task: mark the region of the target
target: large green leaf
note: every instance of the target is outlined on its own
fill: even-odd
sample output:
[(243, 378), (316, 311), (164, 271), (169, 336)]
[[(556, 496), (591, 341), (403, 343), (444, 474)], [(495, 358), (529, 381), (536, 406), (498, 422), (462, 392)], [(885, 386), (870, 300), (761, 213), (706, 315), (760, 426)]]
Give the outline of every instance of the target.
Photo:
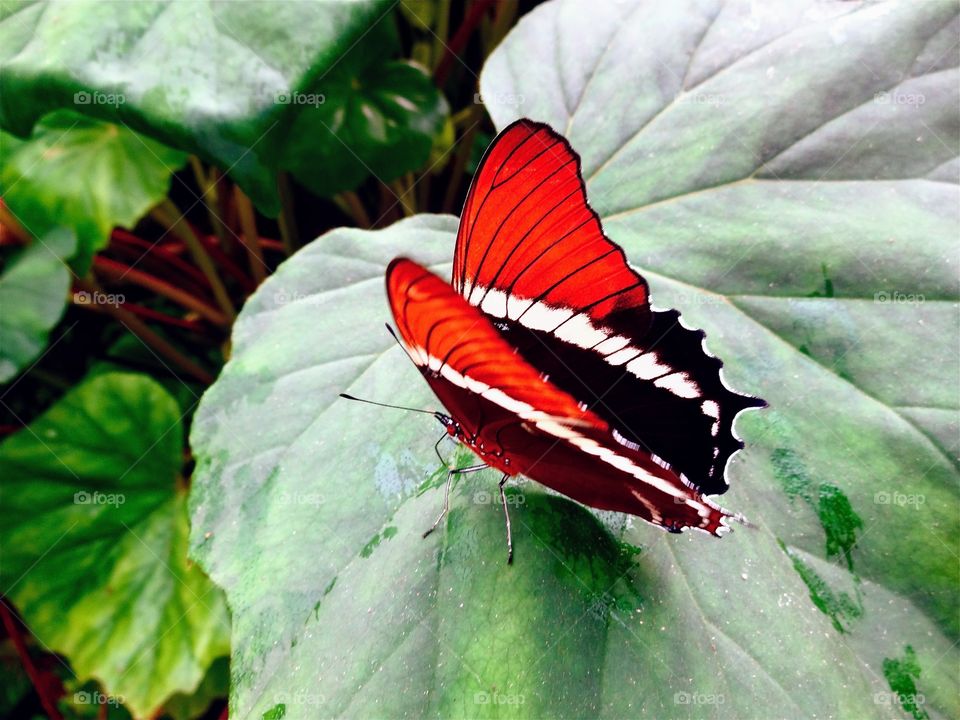
[(58, 111), (44, 118), (35, 128), (29, 140), (22, 141), (0, 132), (0, 141), (4, 150), (0, 167), (0, 194), (18, 221), (35, 236), (40, 236), (56, 225), (68, 226), (76, 231), (78, 244), (75, 265), (84, 271), (94, 252), (108, 244), (111, 231), (115, 226), (131, 227), (168, 193), (172, 174), (186, 162), (185, 155), (121, 126), (87, 118), (71, 111)]
[(42, 0), (35, 2), (5, 3), (0, 20), (0, 126), (23, 137), (38, 119), (49, 110), (66, 107), (129, 126), (172, 147), (195, 153), (225, 169), (266, 213), (275, 214), (279, 208), (275, 176), (279, 169), (291, 169), (308, 185), (327, 193), (354, 187), (369, 171), (389, 180), (426, 162), (432, 134), (441, 127), (446, 108), (441, 95), (421, 70), (388, 62), (394, 48), (392, 3), (387, 0), (327, 0), (320, 2), (250, 0), (238, 3), (149, 1), (119, 4), (102, 0)]
[(16, 604), (31, 631), (43, 646), (66, 656), (79, 680), (99, 679), (106, 694), (125, 704), (136, 717), (148, 717), (175, 692), (194, 692), (213, 660), (229, 651), (229, 622), (223, 595), (187, 557), (188, 524), (185, 483), (180, 473), (183, 462), (181, 411), (171, 395), (143, 374), (103, 373), (80, 384), (31, 425), (0, 443), (0, 471), (4, 479), (3, 501), (0, 505), (0, 546), (4, 547), (0, 581), (4, 595)]
[(71, 283), (71, 274), (65, 260), (73, 255), (76, 245), (76, 237), (67, 228), (56, 228), (46, 235), (36, 240), (10, 260), (0, 276), (0, 383), (6, 383), (40, 354), (46, 345), (49, 332), (63, 316)]
[(458, 483), (443, 534), (420, 539), (442, 503), (442, 490), (415, 491), (440, 469), (431, 447), (442, 430), (428, 419), (336, 399), (339, 392), (424, 408), (437, 407), (424, 383), (380, 325), (389, 316), (382, 289), (384, 265), (397, 254), (410, 254), (448, 273), (456, 224), (454, 218), (421, 216), (374, 234), (342, 229), (323, 237), (290, 260), (250, 299), (235, 327), (232, 359), (199, 408), (191, 438), (199, 462), (192, 497), (192, 551), (227, 593), (234, 611), (232, 713), (239, 717), (391, 716), (544, 717), (889, 717), (912, 682), (930, 717), (957, 717), (958, 472), (949, 429), (958, 413), (957, 218), (954, 5), (814, 3), (767, 10), (753, 3), (546, 3), (523, 20), (490, 59), (480, 87), (500, 127), (522, 111), (570, 133), (609, 233), (650, 280), (656, 305), (680, 307), (690, 325), (703, 327), (732, 387), (767, 398), (770, 409), (743, 415), (737, 427), (748, 447), (731, 465), (732, 488), (723, 500), (758, 525), (723, 539), (668, 535), (626, 518), (593, 514), (528, 482), (512, 494), (516, 562), (507, 567), (493, 475), (476, 474)]

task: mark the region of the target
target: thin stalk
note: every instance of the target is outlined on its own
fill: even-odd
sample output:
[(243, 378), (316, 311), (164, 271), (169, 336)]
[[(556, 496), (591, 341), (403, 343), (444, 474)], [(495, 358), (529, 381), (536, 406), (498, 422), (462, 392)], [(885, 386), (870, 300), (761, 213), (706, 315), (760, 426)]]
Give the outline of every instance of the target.
[(430, 198), (433, 174), (428, 168), (419, 178), (415, 184), (415, 187), (418, 207), (425, 210), (430, 207)]
[(50, 720), (63, 720), (57, 708), (56, 698), (51, 696), (50, 689), (41, 676), (40, 672), (33, 663), (17, 623), (4, 600), (0, 600), (0, 615), (4, 627), (13, 644), (22, 665), (40, 700), (41, 704)]
[[(81, 307), (108, 314), (119, 322), (161, 357), (206, 385), (212, 384), (214, 378), (204, 369), (178, 350), (175, 346), (149, 328), (140, 318), (118, 305), (110, 304), (82, 304)], [(95, 281), (87, 279), (77, 280), (77, 285), (89, 293), (103, 293), (102, 289)]]
[(209, 235), (205, 235), (200, 238), (207, 251), (220, 268), (241, 285), (246, 293), (250, 293), (255, 289), (256, 285), (254, 282), (235, 261), (222, 250), (214, 236)]
[(389, 185), (396, 195), (403, 210), (404, 216), (411, 217), (416, 214), (415, 198), (411, 192), (412, 180), (412, 176), (408, 174), (392, 182)]
[(398, 200), (397, 195), (391, 190), (389, 186), (380, 180), (377, 184), (379, 195), (379, 202), (378, 217), (372, 226), (377, 227), (384, 227), (400, 217), (401, 213), (397, 210)]
[(93, 268), (99, 274), (114, 281), (128, 282), (148, 289), (200, 315), (216, 325), (227, 327), (230, 323), (230, 319), (216, 309), (189, 293), (155, 276), (105, 257), (98, 255), (93, 258)]
[(248, 262), (251, 272), (257, 285), (263, 282), (266, 277), (266, 265), (260, 245), (258, 241), (258, 237), (253, 206), (249, 199), (241, 190), (239, 186), (234, 185), (235, 202), (242, 230), (242, 241), (247, 254)]
[(437, 20), (436, 25), (433, 30), (434, 36), (432, 54), (430, 67), (435, 69), (442, 59), (446, 50), (445, 45), (449, 31), (449, 16), (451, 4), (449, 0), (439, 0), (435, 6), (437, 14)]
[(451, 120), (456, 129), (462, 129), (470, 125), (474, 116), (474, 112), (473, 108), (477, 103), (473, 103), (455, 113), (451, 116)]
[(468, 42), (470, 37), (489, 9), (493, 4), (493, 0), (475, 0), (470, 5), (460, 26), (446, 46), (443, 56), (435, 69), (434, 76), (438, 86), (442, 88), (446, 83), (456, 57), (462, 53)]
[(271, 250), (277, 252), (283, 252), (284, 248), (281, 242), (276, 240), (264, 238), (259, 238), (259, 243), (260, 247), (266, 249)]
[(225, 314), (232, 320), (236, 315), (236, 311), (227, 291), (209, 255), (193, 229), (173, 203), (169, 199), (165, 199), (151, 211), (151, 215), (184, 242), (193, 257), (194, 261), (209, 281), (215, 299)]
[(224, 174), (222, 174), (218, 168), (211, 166), (210, 173), (214, 189), (215, 213), (218, 221), (224, 229), (223, 247), (226, 252), (233, 253), (236, 249), (234, 242), (235, 235), (231, 230), (231, 212), (232, 208), (230, 183)]
[(277, 179), (278, 183), (278, 190), (281, 201), (281, 209), (278, 221), (281, 237), (288, 255), (292, 255), (295, 250), (300, 246), (298, 232), (295, 217), (292, 188), (287, 173), (280, 172)]
[(493, 25), (487, 45), (485, 49), (484, 57), (489, 57), (496, 47), (503, 39), (512, 25), (518, 10), (518, 0), (500, 0), (496, 5)]
[(346, 214), (350, 216), (359, 227), (366, 229), (371, 228), (371, 220), (362, 202), (356, 192), (352, 191), (347, 191), (337, 194), (333, 199), (336, 205)]
[(73, 384), (53, 373), (36, 366), (30, 370), (31, 378), (37, 380), (58, 390), (64, 392), (70, 389)]
[(111, 238), (112, 242), (128, 247), (135, 252), (139, 250), (141, 256), (145, 254), (160, 260), (174, 268), (179, 272), (187, 276), (202, 287), (209, 289), (209, 284), (205, 276), (194, 266), (184, 260), (178, 255), (157, 244), (149, 242), (136, 236), (129, 232), (116, 227), (112, 232)]
[(189, 161), (201, 194), (202, 200), (207, 212), (210, 224), (221, 245), (225, 248), (229, 247), (226, 229), (217, 211), (218, 199), (217, 177), (214, 169), (211, 168), (209, 174), (204, 172), (202, 163), (198, 157), (190, 154)]
[(205, 327), (196, 321), (183, 318), (174, 317), (147, 307), (133, 303), (124, 303), (123, 307), (130, 312), (147, 320), (151, 320), (165, 324), (190, 330), (194, 332), (203, 333)]
[(470, 114), (470, 121), (459, 142), (459, 146), (451, 170), (451, 174), (442, 206), (442, 212), (447, 213), (453, 212), (454, 204), (457, 199), (460, 185), (465, 176), (467, 163), (471, 155), (474, 138), (482, 118), (483, 106), (479, 104), (474, 104), (468, 107)]

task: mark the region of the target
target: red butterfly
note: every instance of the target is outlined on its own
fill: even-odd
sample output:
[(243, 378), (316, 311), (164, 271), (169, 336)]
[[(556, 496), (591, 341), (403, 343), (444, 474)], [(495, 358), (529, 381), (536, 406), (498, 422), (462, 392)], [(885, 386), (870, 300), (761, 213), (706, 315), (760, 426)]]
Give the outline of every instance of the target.
[[(720, 536), (734, 516), (705, 497), (727, 491), (725, 469), (730, 456), (744, 445), (733, 433), (733, 420), (741, 410), (764, 406), (764, 401), (728, 390), (720, 376), (721, 362), (703, 348), (704, 332), (683, 327), (678, 311), (652, 311), (646, 281), (628, 266), (623, 250), (604, 236), (598, 215), (588, 205), (578, 157), (567, 141), (546, 125), (522, 119), (507, 127), (489, 147), (466, 198), (456, 242), (452, 286), (410, 259), (396, 258), (385, 274), (389, 299), (402, 345), (450, 414), (435, 413), (451, 436), (471, 449), (484, 464), (461, 472), (489, 466), (503, 472), (499, 496), (507, 513), (503, 485), (509, 476), (521, 474), (591, 507), (628, 513), (675, 533), (690, 527)], [(446, 513), (451, 470), (444, 507), (432, 531)], [(508, 560), (513, 556), (507, 514)]]

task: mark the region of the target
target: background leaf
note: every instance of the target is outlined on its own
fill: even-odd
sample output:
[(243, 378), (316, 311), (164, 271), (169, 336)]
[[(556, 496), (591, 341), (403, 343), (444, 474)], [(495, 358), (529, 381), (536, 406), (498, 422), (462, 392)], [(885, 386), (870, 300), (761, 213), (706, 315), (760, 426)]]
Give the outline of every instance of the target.
[[(222, 3), (113, 2), (49, 0), (8, 6), (0, 18), (0, 127), (23, 137), (44, 113), (65, 107), (126, 126), (224, 168), (266, 214), (276, 215), (279, 209), (275, 173), (288, 168), (317, 192), (330, 193), (353, 186), (370, 171), (389, 179), (423, 164), (429, 152), (431, 131), (441, 125), (446, 103), (426, 75), (405, 65), (387, 62), (394, 47), (392, 4), (386, 0), (349, 0)], [(360, 114), (366, 122), (346, 125)]]
[(112, 229), (117, 226), (130, 228), (155, 205), (166, 197), (172, 174), (187, 161), (185, 155), (119, 125), (90, 119), (70, 111), (58, 111), (44, 118), (35, 128), (29, 140), (22, 141), (0, 132), (4, 152), (0, 173), (0, 193), (17, 220), (34, 236), (39, 237), (58, 224), (73, 228), (78, 236), (74, 266), (84, 273), (94, 253), (107, 245)]
[[(799, 457), (815, 493), (822, 483), (841, 488), (867, 522), (858, 570), (908, 594), (954, 638), (958, 638), (956, 543), (957, 460), (938, 440), (957, 426), (958, 402), (956, 233), (958, 212), (956, 171), (960, 51), (952, 41), (958, 9), (950, 2), (855, 7), (845, 3), (809, 4), (794, 17), (708, 2), (654, 10), (642, 4), (623, 4), (600, 15), (592, 43), (569, 44), (591, 9), (579, 2), (550, 3), (524, 19), (486, 66), (480, 87), (497, 124), (508, 123), (519, 111), (501, 101), (510, 93), (529, 98), (522, 111), (565, 130), (582, 153), (589, 194), (609, 233), (645, 271), (673, 280), (680, 296), (686, 284), (724, 295), (732, 317), (742, 317), (734, 338), (751, 332), (764, 339), (765, 362), (753, 369), (756, 377), (789, 379), (810, 362), (823, 384), (776, 383), (783, 394), (765, 420), (743, 420), (772, 428), (766, 441)], [(899, 491), (935, 500), (924, 509), (924, 521), (876, 505)], [(707, 330), (721, 315), (677, 298), (676, 305)], [(785, 528), (780, 534), (788, 544), (822, 554), (819, 538)], [(570, 58), (549, 80), (533, 58)], [(872, 532), (873, 515), (878, 510), (887, 532)], [(514, 69), (534, 65), (539, 70), (517, 74)], [(842, 398), (844, 413), (831, 407)]]
[(71, 279), (66, 260), (74, 254), (76, 239), (73, 233), (65, 228), (57, 228), (21, 251), (9, 261), (0, 276), (0, 307), (4, 308), (0, 316), (0, 383), (6, 383), (38, 356), (46, 346), (49, 332), (60, 321), (67, 303)]
[(145, 376), (116, 372), (100, 374), (74, 388), (41, 417), (0, 444), (0, 466), (4, 479), (4, 501), (0, 506), (0, 544), (5, 547), (0, 582), (35, 637), (47, 647), (66, 656), (78, 680), (99, 679), (106, 693), (124, 703), (136, 717), (150, 716), (172, 693), (194, 691), (214, 659), (229, 652), (229, 623), (223, 595), (186, 557), (188, 525), (185, 487), (180, 472), (183, 461), (181, 413), (175, 401), (160, 385)]

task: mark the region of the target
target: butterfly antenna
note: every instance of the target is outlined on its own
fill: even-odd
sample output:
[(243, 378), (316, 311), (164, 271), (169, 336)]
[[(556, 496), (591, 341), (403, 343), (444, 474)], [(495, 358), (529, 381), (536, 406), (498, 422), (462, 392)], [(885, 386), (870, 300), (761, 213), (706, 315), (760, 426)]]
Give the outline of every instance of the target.
[(416, 365), (418, 364), (410, 354), (407, 349), (398, 337), (396, 333), (389, 323), (385, 323), (385, 327), (396, 342), (401, 348), (410, 360)]
[(382, 407), (430, 414), (434, 416), (438, 414), (437, 412), (418, 408), (388, 404), (356, 397), (345, 393), (340, 393), (339, 397), (352, 401), (356, 401)]

